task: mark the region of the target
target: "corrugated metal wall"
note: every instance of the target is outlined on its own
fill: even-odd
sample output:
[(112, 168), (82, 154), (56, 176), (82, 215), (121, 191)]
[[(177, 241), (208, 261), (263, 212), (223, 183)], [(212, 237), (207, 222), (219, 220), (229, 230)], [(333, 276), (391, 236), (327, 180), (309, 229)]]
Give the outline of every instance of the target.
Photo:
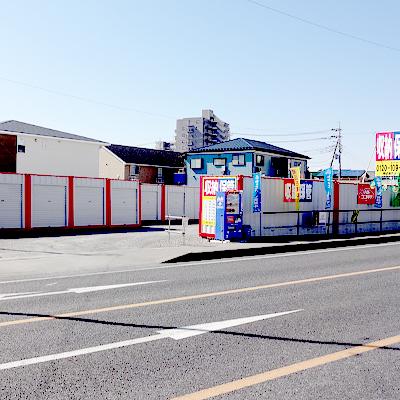
[(111, 225), (130, 225), (139, 224), (139, 181), (133, 181), (111, 180)]
[(64, 177), (48, 176), (32, 176), (32, 227), (63, 227), (67, 226), (68, 216), (67, 192), (68, 188), (68, 179)]
[(161, 207), (162, 185), (158, 184), (142, 184), (142, 188), (141, 192), (142, 198), (142, 220), (154, 221), (158, 221), (162, 219), (161, 211), (162, 213)]
[(75, 178), (74, 181), (74, 220), (75, 226), (98, 226), (105, 225), (105, 179)]
[(23, 175), (7, 174), (0, 174), (0, 228), (24, 228), (24, 211), (23, 207), (24, 179)]

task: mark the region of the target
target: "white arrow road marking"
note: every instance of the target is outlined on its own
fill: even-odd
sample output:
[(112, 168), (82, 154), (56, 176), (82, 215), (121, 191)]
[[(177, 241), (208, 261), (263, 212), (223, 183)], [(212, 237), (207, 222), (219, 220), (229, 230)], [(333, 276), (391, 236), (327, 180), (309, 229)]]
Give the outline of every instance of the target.
[(225, 329), (236, 326), (267, 319), (285, 315), (298, 312), (303, 310), (295, 310), (291, 311), (277, 313), (243, 318), (222, 321), (202, 324), (189, 326), (181, 328), (159, 331), (158, 332), (163, 335), (172, 339), (177, 340), (199, 335), (209, 332), (214, 331)]
[(48, 296), (71, 293), (80, 294), (108, 290), (126, 287), (144, 285), (163, 282), (166, 282), (166, 280), (159, 280), (157, 281), (151, 281), (137, 282), (121, 284), (108, 285), (88, 287), (77, 288), (73, 288), (61, 291), (47, 292), (38, 292), (16, 293), (0, 294), (0, 301), (11, 300), (35, 297)]
[(153, 335), (145, 337), (128, 340), (107, 344), (66, 352), (26, 359), (0, 364), (0, 370), (4, 370), (42, 363), (74, 357), (89, 354), (140, 344), (170, 338), (178, 340), (215, 331), (253, 322), (272, 318), (302, 311), (301, 309), (291, 311), (262, 315), (203, 324), (196, 325), (175, 329), (170, 329), (159, 331), (158, 335)]

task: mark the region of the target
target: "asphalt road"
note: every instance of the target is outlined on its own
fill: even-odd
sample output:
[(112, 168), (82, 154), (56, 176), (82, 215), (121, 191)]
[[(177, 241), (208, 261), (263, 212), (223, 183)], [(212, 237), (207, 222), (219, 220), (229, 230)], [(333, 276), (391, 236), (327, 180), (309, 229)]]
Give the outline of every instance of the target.
[[(0, 304), (0, 399), (165, 399), (180, 398), (189, 400), (214, 398), (241, 399), (400, 399), (400, 244), (389, 244), (281, 255), (182, 264), (133, 267), (131, 271), (96, 271), (80, 276), (69, 276), (68, 266), (54, 274), (17, 274), (7, 262), (1, 263)], [(34, 262), (27, 257), (23, 263)]]

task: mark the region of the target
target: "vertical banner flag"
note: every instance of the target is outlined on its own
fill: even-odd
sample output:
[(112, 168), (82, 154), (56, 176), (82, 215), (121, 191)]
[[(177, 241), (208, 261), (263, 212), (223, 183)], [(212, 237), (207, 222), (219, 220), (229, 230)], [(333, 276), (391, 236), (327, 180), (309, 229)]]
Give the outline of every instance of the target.
[(326, 202), (325, 209), (330, 209), (332, 205), (332, 198), (333, 178), (333, 168), (329, 168), (324, 170), (324, 183), (326, 194)]
[(300, 178), (300, 174), (301, 174), (299, 166), (290, 168), (291, 173), (294, 181), (295, 189), (295, 195), (296, 205), (296, 209), (299, 210), (300, 192), (300, 184), (301, 186)]
[(376, 191), (375, 203), (375, 207), (378, 208), (382, 208), (382, 178), (380, 177), (376, 177), (374, 178)]
[(259, 173), (253, 173), (253, 196), (252, 200), (253, 208), (253, 213), (257, 213), (261, 212), (261, 172), (257, 172)]

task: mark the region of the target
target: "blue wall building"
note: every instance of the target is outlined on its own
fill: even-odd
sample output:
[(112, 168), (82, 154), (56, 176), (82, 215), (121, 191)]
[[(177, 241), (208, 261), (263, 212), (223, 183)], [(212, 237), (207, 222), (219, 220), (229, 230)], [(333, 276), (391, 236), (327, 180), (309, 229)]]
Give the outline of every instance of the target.
[(187, 184), (191, 186), (195, 186), (199, 184), (201, 175), (247, 175), (251, 176), (253, 172), (260, 172), (266, 176), (286, 178), (290, 176), (289, 168), (300, 165), (302, 178), (308, 177), (307, 161), (310, 157), (259, 141), (250, 139), (238, 138), (232, 140), (201, 148), (188, 152), (186, 160)]

